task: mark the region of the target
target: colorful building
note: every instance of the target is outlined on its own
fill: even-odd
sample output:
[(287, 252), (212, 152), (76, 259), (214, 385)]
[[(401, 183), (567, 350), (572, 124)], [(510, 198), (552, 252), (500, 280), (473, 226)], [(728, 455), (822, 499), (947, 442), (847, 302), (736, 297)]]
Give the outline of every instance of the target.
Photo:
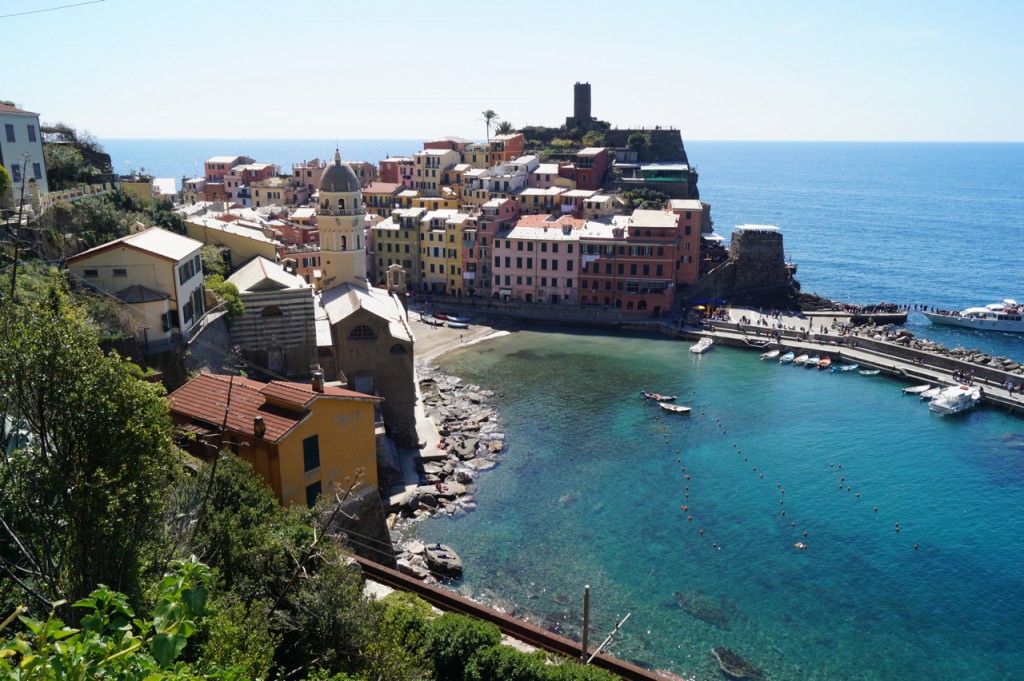
[(420, 232), (421, 220), (427, 211), (421, 208), (396, 209), (389, 218), (373, 226), (371, 230), (373, 249), (373, 281), (379, 284), (385, 283), (385, 272), (389, 266), (396, 264), (405, 269), (407, 286), (418, 287), (420, 268)]
[(227, 174), (237, 165), (251, 163), (255, 163), (254, 159), (244, 156), (214, 156), (206, 160), (204, 164), (205, 177), (208, 182), (222, 182)]
[(495, 135), (490, 138), (488, 144), (488, 167), (505, 164), (524, 155), (525, 151), (525, 136), (521, 133), (513, 133), (509, 134)]
[(425, 196), (438, 196), (445, 177), (444, 171), (452, 168), (461, 161), (459, 152), (448, 149), (425, 149), (414, 154), (413, 159), (415, 171), (414, 188), (419, 190)]
[(378, 478), (376, 461), (375, 409), (381, 398), (323, 384), (322, 376), (315, 376), (310, 384), (279, 381), (264, 383), (246, 378), (202, 373), (168, 396), (168, 404), (173, 422), (186, 437), (180, 438), (180, 445), (197, 457), (208, 460), (222, 449), (228, 449), (251, 464), (258, 475), (270, 486), (280, 503), (312, 506), (321, 495), (333, 495), (358, 482), (360, 490), (376, 490)]
[(676, 267), (676, 283), (682, 286), (692, 285), (699, 279), (700, 257), (700, 240), (703, 233), (711, 234), (712, 230), (710, 211), (710, 205), (694, 199), (674, 199), (670, 201), (671, 211), (678, 217), (680, 244)]
[(479, 212), (466, 222), (463, 232), (463, 278), (464, 296), (490, 298), (492, 289), (491, 285), (493, 268), (491, 262), (495, 235), (515, 222), (519, 215), (517, 202), (512, 198), (495, 199), (482, 205)]
[(408, 157), (392, 157), (380, 161), (380, 165), (378, 179), (379, 182), (401, 184), (410, 189), (415, 188), (415, 166), (412, 158)]
[(515, 224), (498, 232), (494, 237), (492, 293), (502, 299), (556, 304), (576, 302), (577, 280), (577, 265), (579, 257), (579, 238), (586, 221), (568, 216), (544, 215), (519, 216)]
[[(22, 182), (35, 181), (38, 191), (43, 194), (49, 192), (42, 146), (39, 118), (38, 114), (0, 103), (0, 165), (6, 169), (12, 180), (12, 200), (17, 201), (21, 193)], [(25, 201), (29, 195), (26, 184)], [(0, 205), (4, 202), (0, 195)]]

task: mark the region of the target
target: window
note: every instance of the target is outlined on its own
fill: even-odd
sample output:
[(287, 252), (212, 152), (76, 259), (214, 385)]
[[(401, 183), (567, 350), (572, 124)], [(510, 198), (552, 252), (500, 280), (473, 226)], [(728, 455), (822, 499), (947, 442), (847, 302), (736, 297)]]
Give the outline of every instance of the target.
[(547, 279), (546, 277), (542, 277), (540, 280), (540, 284), (542, 287), (546, 287), (547, 285)]
[(98, 269), (85, 269), (83, 273), (85, 278), (98, 278)]
[(21, 170), (19, 164), (12, 164), (11, 168), (12, 172), (12, 181), (16, 183), (21, 181)]
[(548, 245), (546, 242), (542, 242), (541, 245), (541, 252), (547, 252), (548, 250)]
[(276, 317), (283, 316), (283, 313), (280, 307), (275, 305), (271, 305), (263, 308), (260, 312), (260, 317)]
[(650, 269), (649, 265), (645, 264), (642, 267), (642, 272), (644, 276), (646, 276), (650, 274)]
[(516, 284), (518, 285), (522, 285), (522, 276), (517, 276), (516, 279)]
[(17, 140), (15, 138), (14, 125), (12, 124), (5, 124), (6, 140), (9, 143), (13, 143)]
[(527, 269), (532, 269), (533, 267), (533, 259), (531, 258), (527, 258)]
[(574, 267), (574, 261), (570, 260), (566, 262), (566, 270), (569, 271), (573, 271)]
[(36, 129), (34, 125), (27, 125), (28, 138), (29, 142), (35, 143), (37, 141), (36, 134)]
[(566, 280), (566, 288), (572, 288), (573, 286), (573, 281), (571, 278)]
[(348, 340), (376, 340), (376, 333), (369, 327), (365, 325), (359, 325), (352, 329), (352, 330), (348, 335)]
[(322, 491), (322, 483), (319, 481), (306, 486), (306, 502), (308, 507), (311, 508), (315, 505)]
[(691, 235), (691, 227), (690, 225), (686, 225), (684, 229), (684, 234), (687, 236)]
[(308, 473), (320, 467), (319, 449), (318, 440), (318, 435), (313, 435), (303, 440), (304, 471)]
[(540, 263), (541, 265), (541, 270), (547, 270), (548, 268), (548, 260), (546, 259), (541, 259)]
[(113, 268), (113, 277), (127, 277), (127, 268)]
[(623, 262), (618, 264), (617, 273), (619, 275), (623, 275), (624, 273), (624, 266)]

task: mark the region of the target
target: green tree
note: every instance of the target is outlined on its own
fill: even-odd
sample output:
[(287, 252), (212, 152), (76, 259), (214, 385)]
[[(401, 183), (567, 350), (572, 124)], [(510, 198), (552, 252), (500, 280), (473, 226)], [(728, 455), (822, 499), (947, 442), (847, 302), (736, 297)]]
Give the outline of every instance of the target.
[(428, 623), (426, 632), (425, 655), (433, 661), (436, 681), (463, 681), (466, 667), (474, 653), (481, 649), (496, 645), (500, 642), (501, 636), (500, 630), (495, 625), (452, 613), (446, 613)]
[(0, 207), (8, 205), (10, 198), (7, 194), (12, 187), (12, 183), (10, 175), (4, 167), (0, 164)]
[[(163, 489), (176, 474), (170, 425), (161, 387), (138, 380), (119, 356), (103, 354), (83, 313), (68, 304), (64, 291), (52, 285), (44, 303), (15, 304), (8, 296), (0, 303), (0, 449), (14, 450), (0, 461), (0, 570), (16, 588), (17, 594), (47, 608), (62, 600), (74, 601), (86, 595), (96, 584), (107, 584), (134, 597), (139, 595), (140, 557), (159, 526)], [(16, 443), (5, 424), (18, 423), (25, 435)]]
[(649, 144), (649, 138), (645, 133), (637, 131), (630, 134), (627, 139), (627, 144), (633, 151), (641, 152), (647, 149)]
[(512, 134), (514, 130), (512, 123), (506, 120), (501, 120), (495, 128), (495, 133), (502, 135)]
[(487, 140), (489, 141), (492, 126), (493, 122), (497, 119), (498, 115), (496, 112), (490, 109), (487, 109), (482, 112), (483, 119), (485, 123), (487, 132)]
[(234, 283), (226, 281), (219, 275), (211, 275), (206, 280), (207, 288), (211, 291), (227, 304), (228, 318), (230, 320), (237, 319), (245, 314), (245, 309), (244, 304), (240, 297), (240, 293), (237, 287)]
[(219, 276), (223, 279), (227, 274), (227, 267), (223, 257), (221, 247), (209, 244), (202, 247), (200, 253), (203, 271), (207, 276), (215, 275)]
[(582, 142), (586, 147), (603, 147), (605, 142), (605, 137), (602, 132), (595, 130), (590, 130), (583, 135)]
[(86, 175), (83, 154), (73, 144), (60, 143), (52, 144), (48, 143), (43, 146), (43, 153), (46, 166), (48, 181), (52, 189), (63, 189), (77, 184), (84, 181)]

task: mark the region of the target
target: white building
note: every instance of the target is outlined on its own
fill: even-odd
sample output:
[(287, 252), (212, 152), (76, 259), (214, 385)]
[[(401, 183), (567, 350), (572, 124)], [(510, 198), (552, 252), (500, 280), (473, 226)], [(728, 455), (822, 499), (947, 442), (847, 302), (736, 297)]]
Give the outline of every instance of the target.
[[(0, 103), (0, 165), (4, 166), (12, 179), (12, 197), (16, 200), (20, 193), (22, 181), (35, 180), (40, 193), (47, 193), (49, 189), (45, 169), (39, 119), (39, 114), (26, 111)], [(28, 200), (28, 190), (26, 185), (25, 199)]]

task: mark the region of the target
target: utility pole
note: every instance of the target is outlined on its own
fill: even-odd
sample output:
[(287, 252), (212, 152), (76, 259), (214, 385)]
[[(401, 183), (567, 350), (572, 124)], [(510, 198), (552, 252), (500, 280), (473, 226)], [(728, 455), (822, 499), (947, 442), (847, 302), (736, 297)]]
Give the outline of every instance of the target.
[(583, 619), (582, 639), (581, 648), (581, 661), (587, 662), (589, 651), (589, 629), (590, 589), (589, 585), (585, 585), (584, 590)]

